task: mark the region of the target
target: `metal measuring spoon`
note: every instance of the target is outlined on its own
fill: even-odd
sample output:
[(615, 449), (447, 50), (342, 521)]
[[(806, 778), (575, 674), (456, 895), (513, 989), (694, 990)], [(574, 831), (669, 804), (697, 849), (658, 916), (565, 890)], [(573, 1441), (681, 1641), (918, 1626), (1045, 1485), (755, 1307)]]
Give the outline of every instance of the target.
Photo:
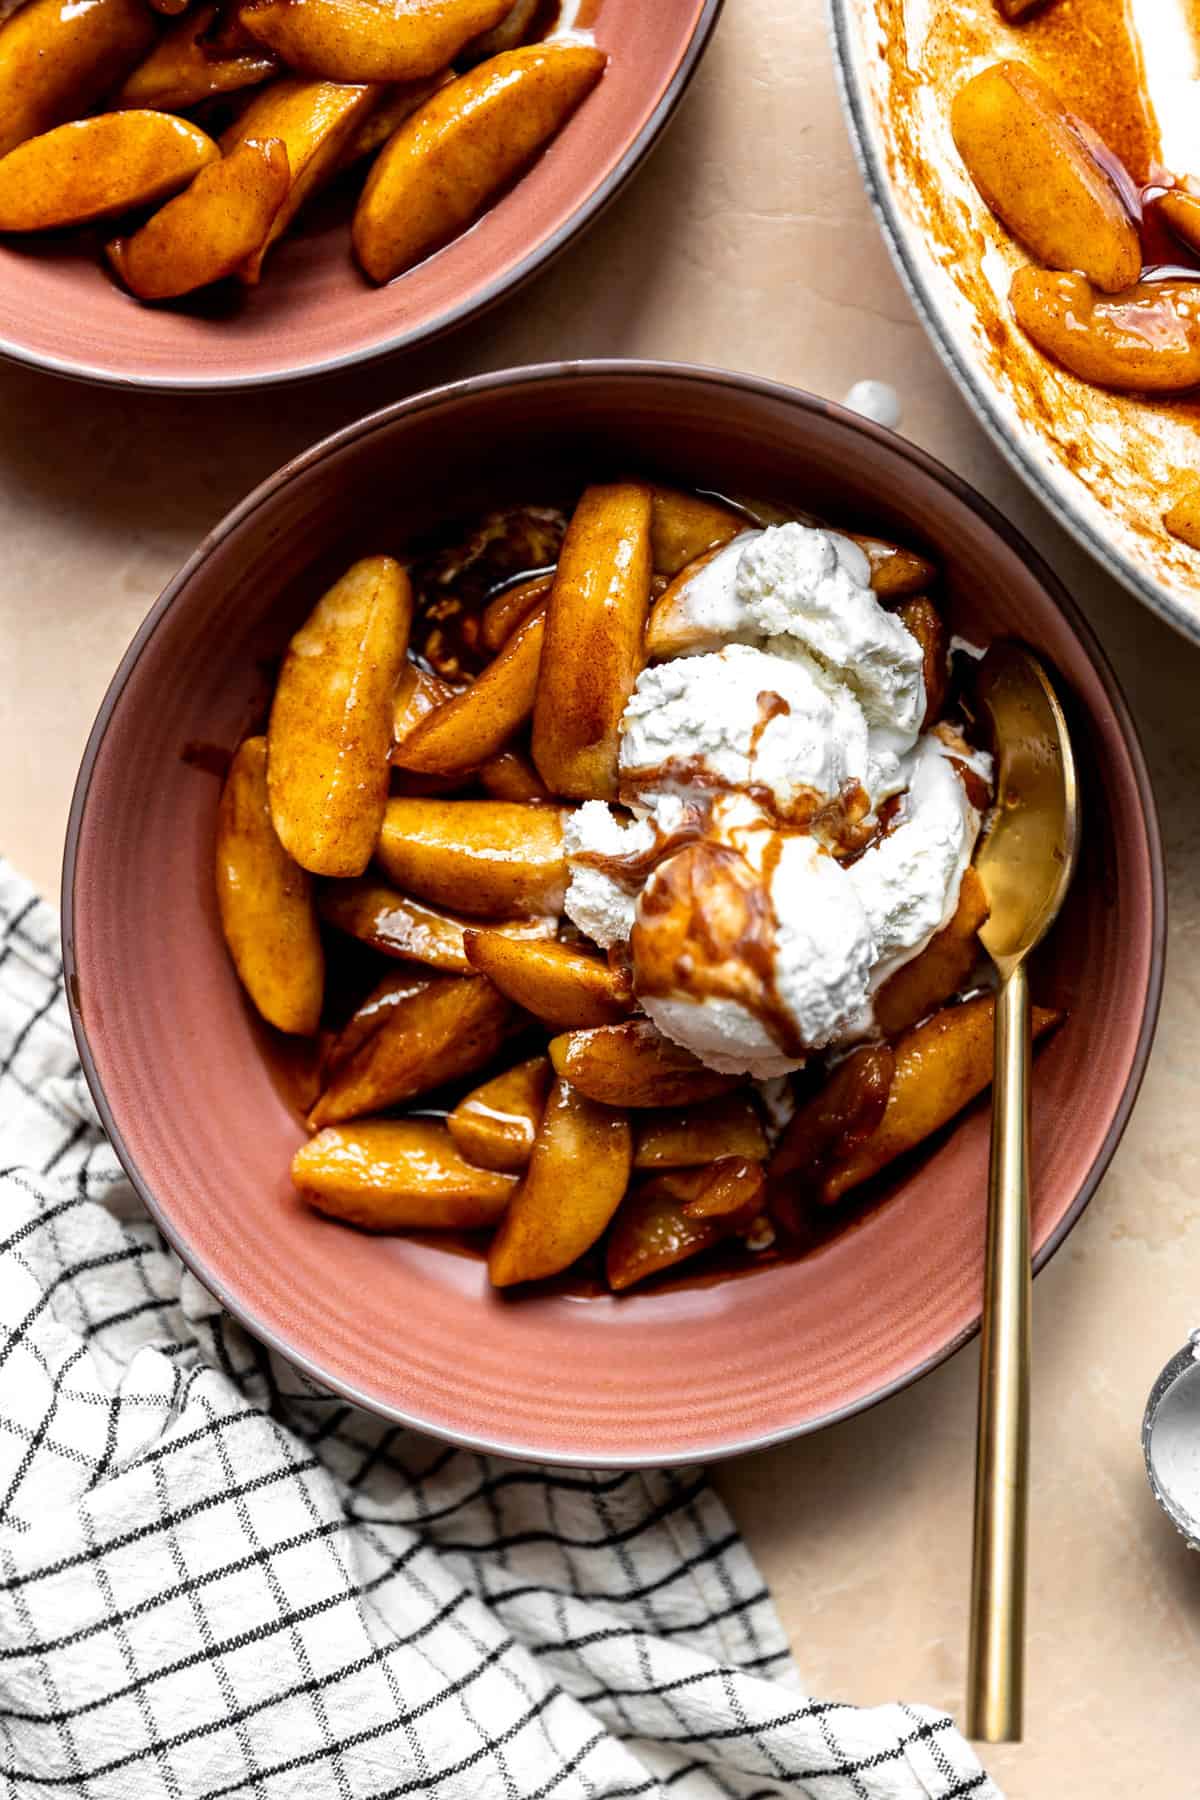
[(991, 728), (996, 758), (996, 803), (993, 821), (975, 860), (992, 909), (979, 937), (998, 971), (987, 1241), (981, 1351), (967, 1707), (968, 1735), (990, 1742), (1019, 1740), (1022, 1733), (1028, 1485), (1031, 1276), (1029, 1210), (1031, 1011), (1027, 962), (1060, 911), (1075, 865), (1079, 828), (1078, 784), (1066, 719), (1045, 669), (1023, 645), (1003, 638), (992, 645), (978, 668), (974, 695)]
[(1200, 1331), (1195, 1331), (1187, 1343), (1163, 1369), (1149, 1396), (1142, 1423), (1142, 1444), (1150, 1486), (1156, 1501), (1193, 1548), (1200, 1549)]

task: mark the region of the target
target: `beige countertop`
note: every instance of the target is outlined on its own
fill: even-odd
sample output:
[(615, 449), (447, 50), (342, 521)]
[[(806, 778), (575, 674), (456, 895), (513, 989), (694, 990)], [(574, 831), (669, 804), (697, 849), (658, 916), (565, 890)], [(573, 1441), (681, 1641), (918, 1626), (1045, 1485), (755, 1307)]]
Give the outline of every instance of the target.
[[(1200, 774), (1200, 656), (1116, 588), (1040, 512), (982, 436), (932, 352), (893, 273), (865, 201), (838, 107), (820, 0), (730, 0), (704, 66), (662, 148), (597, 228), (536, 284), (471, 331), (424, 355), (313, 387), (224, 399), (131, 396), (77, 387), (0, 365), (0, 849), (54, 896), (74, 771), (95, 710), (126, 643), (161, 586), (219, 515), (290, 454), (368, 409), (433, 381), (547, 356), (648, 355), (740, 366), (839, 398), (858, 377), (879, 376), (899, 388), (907, 433), (973, 481), (1034, 540), (1076, 595), (1114, 660), (1144, 734), (1164, 818), (1173, 909), (1167, 995), (1156, 1051), (1133, 1125), (1087, 1216), (1037, 1285), (1028, 1739), (987, 1758), (1012, 1800), (1087, 1800), (1152, 1792), (1160, 1800), (1196, 1795), (1196, 1677), (1200, 1662), (1200, 1567), (1150, 1501), (1137, 1440), (1141, 1408), (1156, 1372), (1200, 1318), (1200, 904), (1200, 833), (1193, 804)], [(807, 1684), (816, 1692), (867, 1703), (900, 1697), (962, 1707), (976, 1360), (972, 1349), (887, 1406), (806, 1441), (722, 1468), (719, 1480), (774, 1589)]]

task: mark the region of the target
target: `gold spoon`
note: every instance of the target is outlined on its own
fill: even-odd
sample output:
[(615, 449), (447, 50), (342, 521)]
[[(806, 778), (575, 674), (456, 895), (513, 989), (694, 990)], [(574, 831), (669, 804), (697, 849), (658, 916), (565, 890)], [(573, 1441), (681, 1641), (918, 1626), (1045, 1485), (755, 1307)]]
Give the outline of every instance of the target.
[(991, 726), (997, 763), (995, 817), (975, 860), (992, 908), (980, 937), (1000, 976), (996, 1002), (992, 1129), (979, 1398), (968, 1680), (967, 1735), (986, 1742), (1017, 1741), (1022, 1736), (1028, 1491), (1031, 1275), (1029, 1185), (1031, 1018), (1027, 960), (1056, 919), (1075, 867), (1079, 827), (1078, 785), (1066, 720), (1048, 676), (1036, 657), (1012, 639), (1001, 639), (991, 646), (977, 671), (976, 696), (983, 717)]

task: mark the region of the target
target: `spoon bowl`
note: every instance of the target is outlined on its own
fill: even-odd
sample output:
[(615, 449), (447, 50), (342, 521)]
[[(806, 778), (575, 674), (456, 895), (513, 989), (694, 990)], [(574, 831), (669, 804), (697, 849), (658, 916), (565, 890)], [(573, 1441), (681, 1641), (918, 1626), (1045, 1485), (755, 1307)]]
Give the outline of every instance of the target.
[(1074, 870), (1078, 848), (1079, 793), (1075, 762), (1064, 712), (1046, 671), (1034, 655), (1013, 639), (1001, 639), (991, 646), (979, 667), (975, 698), (990, 725), (996, 756), (997, 802), (993, 822), (976, 855), (976, 866), (989, 897), (992, 912), (978, 936), (1003, 976), (1041, 942), (1059, 912)]

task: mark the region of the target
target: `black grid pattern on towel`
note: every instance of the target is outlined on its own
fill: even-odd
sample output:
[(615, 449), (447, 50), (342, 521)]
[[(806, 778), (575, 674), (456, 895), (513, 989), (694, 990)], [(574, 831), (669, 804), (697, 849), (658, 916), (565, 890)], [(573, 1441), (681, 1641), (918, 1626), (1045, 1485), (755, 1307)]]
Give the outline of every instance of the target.
[(141, 1211), (96, 1121), (69, 1037), (54, 916), (3, 863), (0, 870), (0, 1783), (12, 1799), (395, 1800), (578, 1800), (757, 1800), (803, 1793), (825, 1800), (996, 1800), (996, 1791), (947, 1717), (923, 1707), (858, 1708), (805, 1696), (768, 1594), (718, 1499), (698, 1472), (567, 1473), (458, 1451), (376, 1420), (318, 1389), (240, 1330), (180, 1266)]

